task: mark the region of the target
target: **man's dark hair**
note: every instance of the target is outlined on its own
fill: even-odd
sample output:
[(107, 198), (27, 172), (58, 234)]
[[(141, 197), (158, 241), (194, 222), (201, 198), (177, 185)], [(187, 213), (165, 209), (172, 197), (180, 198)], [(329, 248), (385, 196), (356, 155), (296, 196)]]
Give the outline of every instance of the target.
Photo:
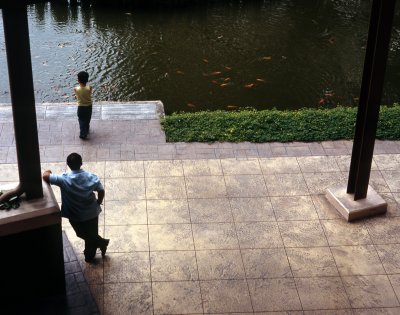
[(85, 84), (87, 83), (89, 78), (89, 74), (85, 71), (82, 71), (78, 73), (78, 82), (81, 83)]
[(82, 157), (77, 153), (72, 153), (68, 155), (67, 160), (67, 164), (71, 170), (79, 170), (82, 164)]

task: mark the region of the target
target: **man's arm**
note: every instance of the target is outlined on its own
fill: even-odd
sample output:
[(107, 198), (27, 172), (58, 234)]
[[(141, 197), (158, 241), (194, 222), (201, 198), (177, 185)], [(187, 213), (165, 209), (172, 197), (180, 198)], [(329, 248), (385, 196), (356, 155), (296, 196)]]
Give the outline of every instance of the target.
[(98, 194), (97, 200), (97, 204), (100, 205), (103, 203), (103, 200), (105, 196), (105, 190), (100, 190), (96, 193)]
[(52, 173), (51, 170), (46, 170), (45, 172), (44, 170), (43, 177), (42, 175), (44, 181), (49, 184), (50, 184), (50, 174)]

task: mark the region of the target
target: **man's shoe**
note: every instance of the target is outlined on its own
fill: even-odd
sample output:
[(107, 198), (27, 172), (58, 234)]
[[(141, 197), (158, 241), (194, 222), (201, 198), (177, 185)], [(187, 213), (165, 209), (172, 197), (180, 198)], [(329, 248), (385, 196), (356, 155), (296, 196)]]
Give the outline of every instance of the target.
[(94, 263), (95, 261), (95, 259), (93, 258), (85, 258), (85, 262), (90, 263)]
[(109, 239), (105, 239), (104, 244), (101, 246), (100, 247), (102, 257), (106, 257), (105, 256), (110, 239), (109, 241)]

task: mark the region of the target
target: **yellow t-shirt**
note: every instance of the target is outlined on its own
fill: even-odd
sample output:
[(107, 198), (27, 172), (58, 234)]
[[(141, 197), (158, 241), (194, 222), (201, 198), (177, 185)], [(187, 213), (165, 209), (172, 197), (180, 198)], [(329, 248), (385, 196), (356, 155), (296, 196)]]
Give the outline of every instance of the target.
[(88, 85), (87, 85), (83, 87), (79, 86), (75, 87), (75, 92), (77, 100), (79, 106), (92, 106), (92, 87)]

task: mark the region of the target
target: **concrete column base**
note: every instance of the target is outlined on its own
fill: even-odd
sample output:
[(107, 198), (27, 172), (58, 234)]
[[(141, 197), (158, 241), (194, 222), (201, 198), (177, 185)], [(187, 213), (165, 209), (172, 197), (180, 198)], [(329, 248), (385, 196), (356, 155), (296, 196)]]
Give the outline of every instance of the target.
[(368, 186), (367, 198), (354, 201), (354, 194), (347, 194), (347, 187), (340, 185), (336, 185), (327, 189), (326, 196), (328, 200), (348, 222), (366, 217), (384, 213), (387, 211), (387, 204), (385, 200), (370, 186)]

